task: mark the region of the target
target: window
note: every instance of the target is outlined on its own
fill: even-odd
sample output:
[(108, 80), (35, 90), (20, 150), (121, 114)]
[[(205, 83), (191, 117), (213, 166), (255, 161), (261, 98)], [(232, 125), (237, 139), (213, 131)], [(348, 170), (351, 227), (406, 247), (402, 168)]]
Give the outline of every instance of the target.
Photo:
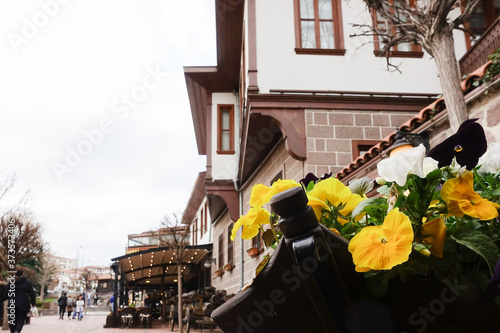
[(262, 234), (262, 229), (259, 229), (259, 234), (252, 238), (252, 247), (255, 247), (260, 250), (261, 249), (262, 249)]
[(271, 180), (270, 185), (271, 187), (273, 183), (281, 179), (283, 179), (283, 172), (281, 171)]
[(217, 154), (234, 154), (234, 105), (218, 105), (218, 137)]
[(200, 219), (200, 236), (202, 237), (204, 234), (204, 227), (205, 229), (204, 222), (204, 207), (202, 207), (200, 214), (201, 214)]
[[(390, 52), (390, 57), (413, 57), (417, 58), (423, 56), (422, 47), (413, 43), (402, 43), (391, 47)], [(372, 12), (373, 24), (380, 30), (385, 30), (387, 26), (386, 21), (379, 13), (374, 10)], [(392, 6), (391, 11), (394, 12), (394, 7), (403, 7), (408, 5), (414, 8), (416, 4), (416, 0), (387, 0)], [(382, 53), (382, 49), (384, 48), (384, 43), (378, 35), (374, 35), (374, 54), (377, 56), (385, 56), (385, 53)], [(389, 34), (396, 35), (396, 28), (391, 24), (390, 26), (392, 30)], [(400, 17), (403, 22), (407, 20), (402, 14)]]
[(470, 41), (473, 45), (482, 35), (495, 21), (499, 17), (500, 13), (500, 0), (483, 0), (476, 10), (474, 15), (468, 23), (468, 28), (476, 35), (470, 37)]
[(204, 233), (208, 232), (207, 231), (208, 226), (207, 223), (208, 207), (207, 203), (205, 201), (204, 210)]
[(193, 240), (192, 244), (195, 245), (197, 245), (198, 241), (198, 221), (196, 218), (192, 223), (193, 228), (192, 233), (193, 231)]
[(232, 233), (233, 223), (232, 223), (228, 226), (227, 239), (227, 257), (228, 255), (227, 264), (233, 265), (234, 263), (234, 257), (233, 242), (230, 238)]
[(221, 271), (223, 269), (224, 261), (224, 239), (223, 234), (221, 234), (219, 235), (218, 246), (218, 267)]
[(372, 147), (380, 142), (379, 140), (352, 140), (352, 152), (353, 160), (354, 160), (358, 157), (363, 155), (365, 153)]
[(320, 54), (345, 55), (342, 25), (341, 10), (341, 0), (294, 0), (295, 12), (296, 53), (301, 54)]

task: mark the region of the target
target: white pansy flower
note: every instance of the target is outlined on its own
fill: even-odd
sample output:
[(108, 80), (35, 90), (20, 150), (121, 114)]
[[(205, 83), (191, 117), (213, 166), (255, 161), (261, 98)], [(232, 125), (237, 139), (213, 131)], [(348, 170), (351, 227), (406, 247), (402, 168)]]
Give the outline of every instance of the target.
[(438, 163), (440, 163), (431, 157), (425, 157), (423, 161), (423, 171), (424, 175), (426, 175), (435, 170), (438, 169)]
[(377, 166), (379, 175), (387, 181), (394, 182), (401, 186), (404, 186), (406, 182), (408, 174), (414, 174), (422, 178), (426, 178), (423, 169), (423, 161), (426, 154), (426, 149), (421, 143), (420, 145), (405, 152), (381, 161)]
[(500, 142), (494, 142), (489, 145), (485, 154), (480, 157), (478, 164), (481, 164), (480, 170), (496, 174), (496, 173), (500, 171)]

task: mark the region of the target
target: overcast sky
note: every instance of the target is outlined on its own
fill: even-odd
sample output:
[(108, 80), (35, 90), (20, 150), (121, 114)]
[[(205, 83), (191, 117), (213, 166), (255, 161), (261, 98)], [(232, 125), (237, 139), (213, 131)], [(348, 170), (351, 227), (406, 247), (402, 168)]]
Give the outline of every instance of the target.
[(18, 1), (0, 1), (0, 178), (17, 175), (15, 189), (0, 204), (3, 208), (26, 190), (30, 190), (30, 206), (43, 225), (43, 237), (50, 245), (52, 252), (60, 257), (79, 258), (79, 264), (109, 265), (111, 258), (125, 254), (127, 235), (157, 228), (163, 215), (182, 211), (185, 207), (198, 173), (205, 170), (205, 157), (198, 155), (182, 66), (216, 65), (214, 0), (155, 0), (62, 0)]

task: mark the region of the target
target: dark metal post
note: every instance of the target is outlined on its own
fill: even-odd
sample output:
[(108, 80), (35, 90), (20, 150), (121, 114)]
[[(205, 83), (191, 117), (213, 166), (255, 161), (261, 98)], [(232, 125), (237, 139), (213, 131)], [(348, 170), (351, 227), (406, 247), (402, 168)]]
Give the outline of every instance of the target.
[(118, 314), (117, 310), (118, 304), (117, 300), (118, 296), (118, 282), (119, 266), (118, 262), (114, 262), (111, 266), (115, 275), (114, 284), (114, 292), (113, 313), (113, 327), (118, 327)]

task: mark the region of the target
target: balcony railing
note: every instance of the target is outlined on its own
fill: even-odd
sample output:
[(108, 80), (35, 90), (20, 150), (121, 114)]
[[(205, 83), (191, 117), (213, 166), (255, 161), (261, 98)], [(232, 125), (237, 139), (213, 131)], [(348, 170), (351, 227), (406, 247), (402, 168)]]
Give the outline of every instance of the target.
[(492, 54), (500, 45), (500, 17), (485, 32), (468, 51), (459, 61), (460, 71), (461, 75), (467, 75), (483, 65), (488, 61), (488, 56)]

